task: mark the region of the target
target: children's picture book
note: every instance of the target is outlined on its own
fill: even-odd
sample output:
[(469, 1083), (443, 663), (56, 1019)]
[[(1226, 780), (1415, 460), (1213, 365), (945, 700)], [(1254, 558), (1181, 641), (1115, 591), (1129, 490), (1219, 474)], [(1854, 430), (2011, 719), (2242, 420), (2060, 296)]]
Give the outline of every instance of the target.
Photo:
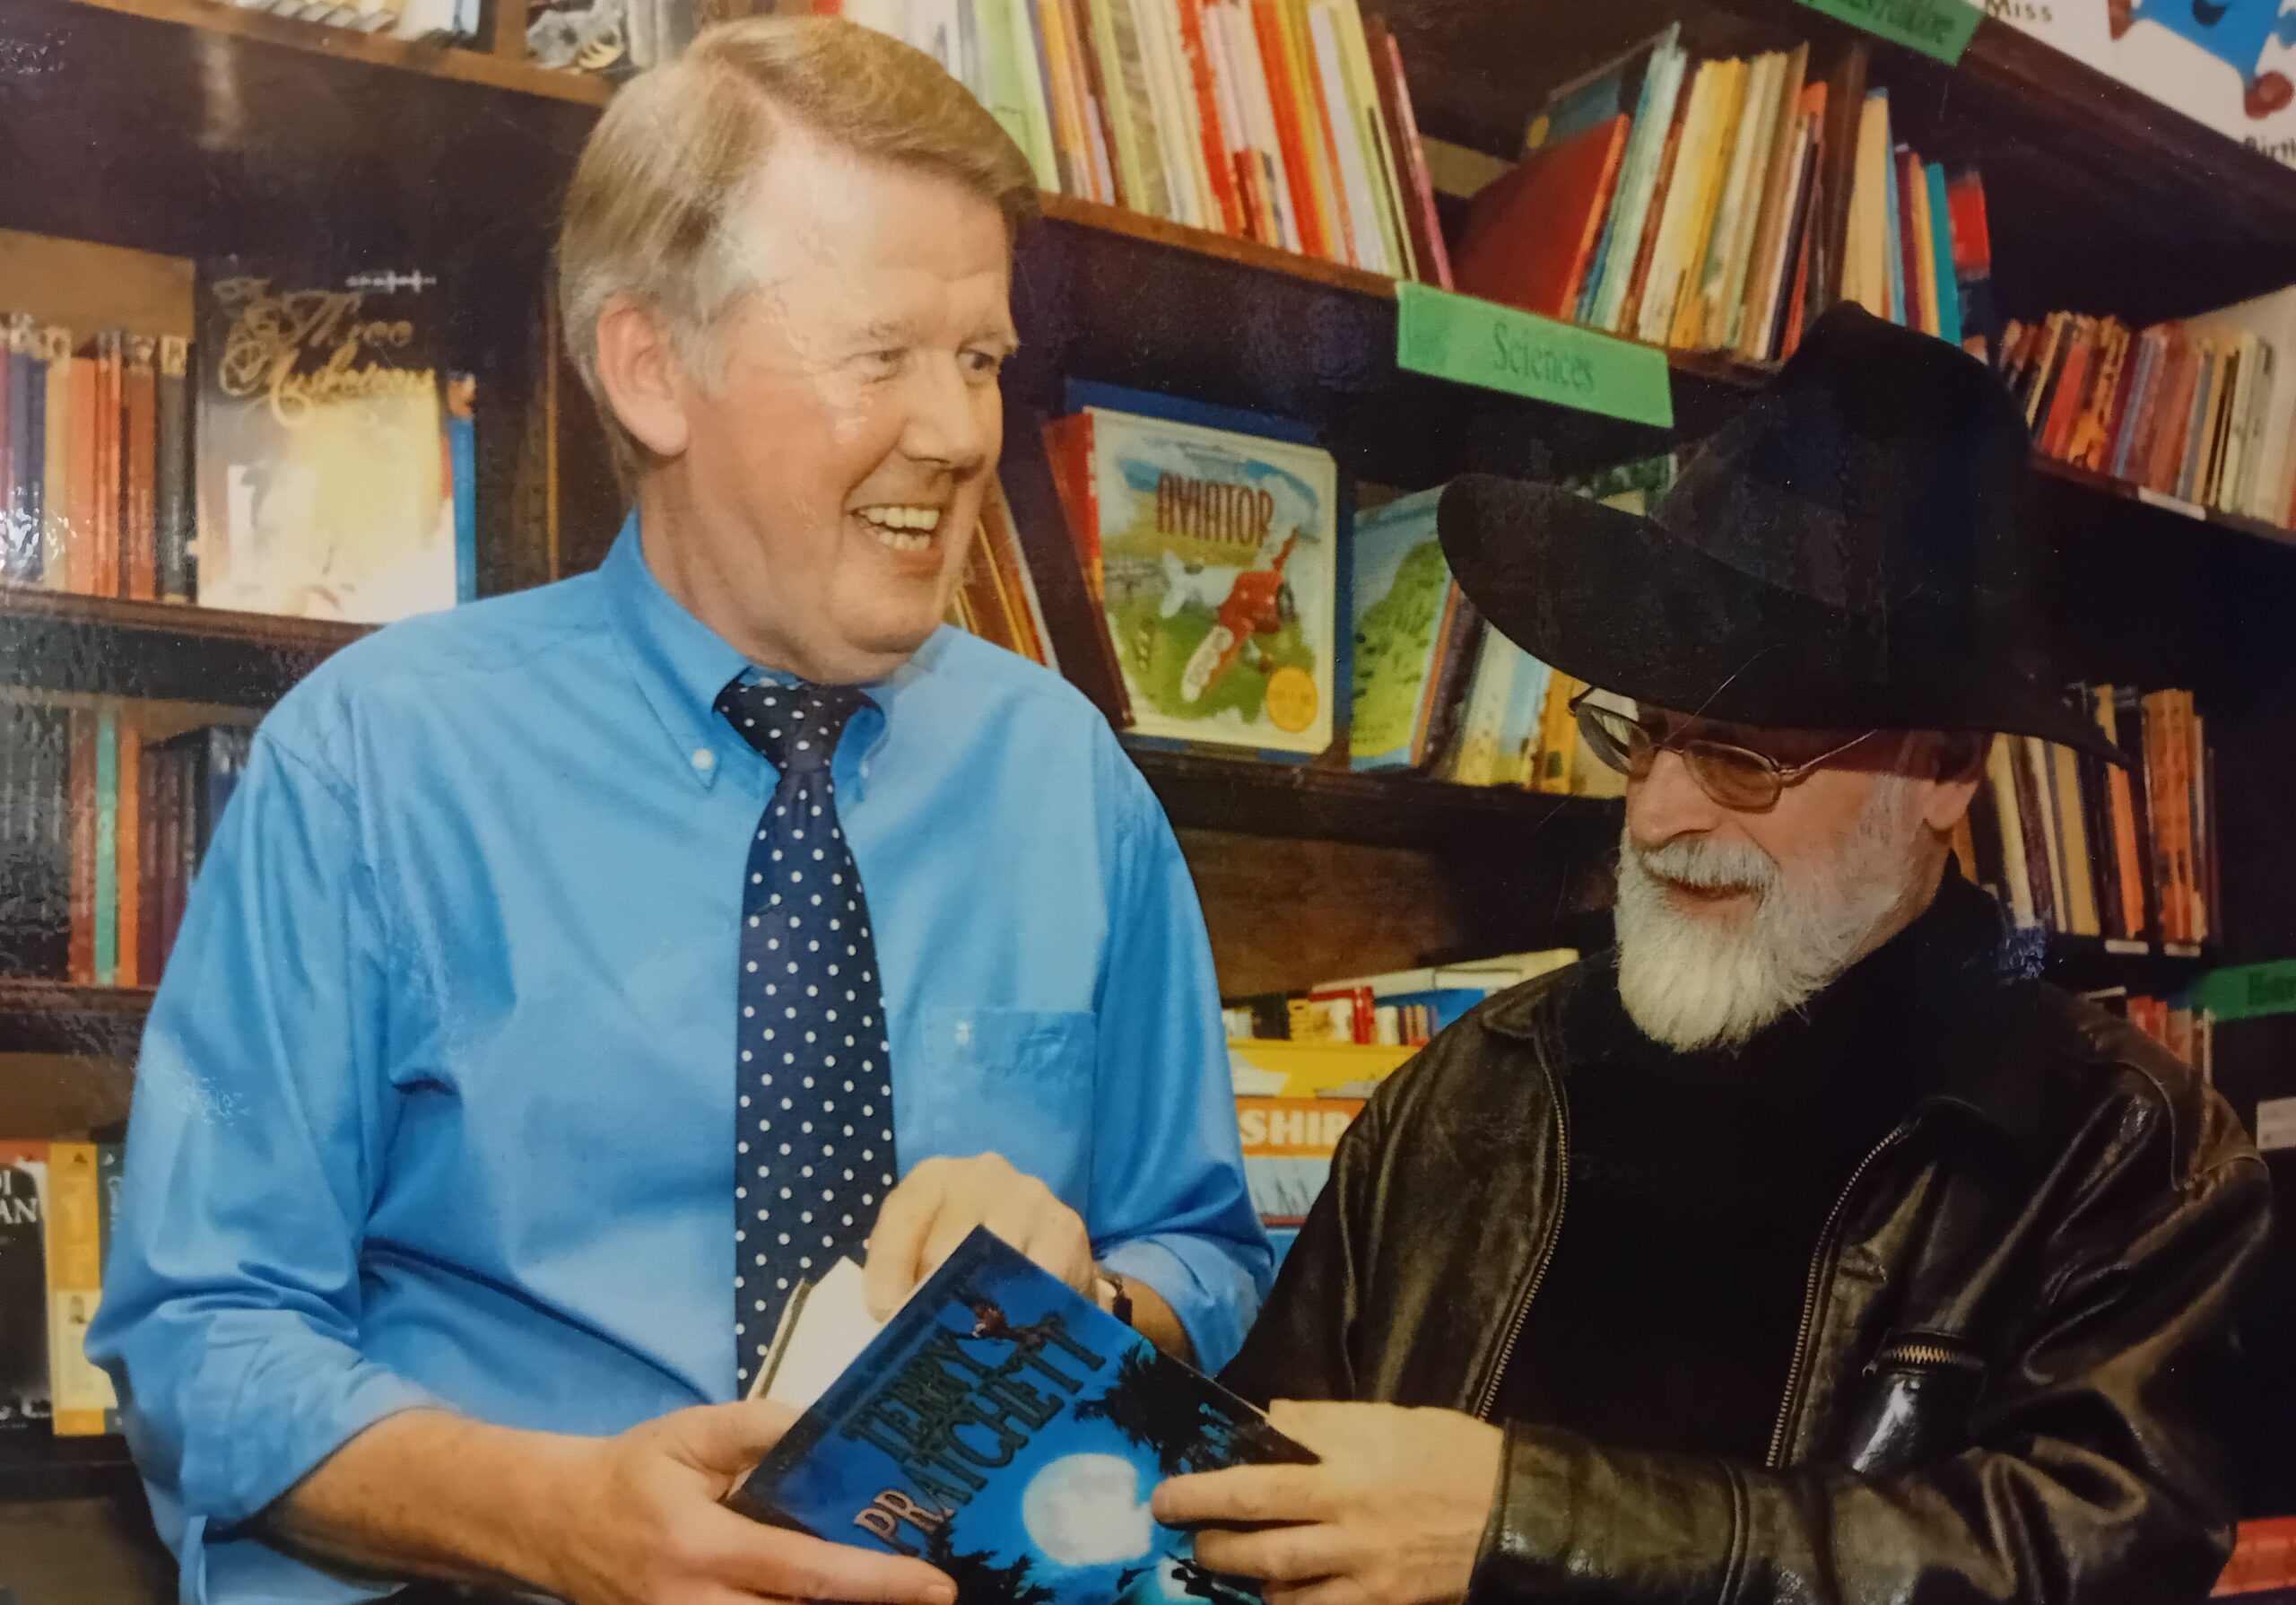
[(444, 397), (436, 353), (447, 314), (435, 276), (421, 272), (361, 273), (330, 279), (285, 275), (248, 263), (223, 262), (204, 278), (199, 345), (197, 602), (205, 606), (376, 624), (453, 606), (457, 597), (457, 538)]
[(1440, 547), (1435, 522), (1439, 489), (1402, 497), (1357, 519), (1352, 530), (1353, 678), (1350, 740), (1352, 764), (1358, 769), (1414, 768), (1424, 763), (1436, 714), (1442, 659), (1461, 601)]
[[(765, 1396), (804, 1407), (804, 1413), (733, 1496), (734, 1505), (758, 1519), (866, 1548), (925, 1558), (956, 1582), (959, 1605), (1151, 1605), (1189, 1601), (1254, 1605), (1252, 1587), (1197, 1566), (1188, 1537), (1153, 1520), (1149, 1499), (1166, 1478), (1241, 1463), (1312, 1463), (1311, 1453), (1275, 1431), (1257, 1411), (1038, 1268), (985, 1229), (976, 1229), (879, 1330), (858, 1312), (858, 1274), (844, 1264), (793, 1300), (759, 1377)], [(838, 1368), (838, 1348), (858, 1339), (858, 1354)]]
[(1078, 511), (1091, 521), (1106, 620), (1129, 697), (1136, 734), (1296, 755), (1320, 753), (1332, 742), (1339, 500), (1335, 462), (1315, 446), (1089, 407), (1089, 505)]

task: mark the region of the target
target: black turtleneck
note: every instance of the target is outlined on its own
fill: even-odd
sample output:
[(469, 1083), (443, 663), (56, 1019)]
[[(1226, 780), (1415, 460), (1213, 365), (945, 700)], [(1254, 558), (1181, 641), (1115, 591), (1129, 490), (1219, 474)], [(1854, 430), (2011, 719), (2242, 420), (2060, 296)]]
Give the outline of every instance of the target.
[(1916, 1051), (1918, 1020), (1954, 1006), (1958, 978), (1987, 972), (2000, 928), (1992, 901), (1948, 868), (1937, 895), (1921, 915), (1813, 999), (1735, 1052), (1676, 1053), (1645, 1038), (1626, 1016), (1613, 978), (1578, 991), (1562, 1022), (1569, 1138), (1568, 1190), (1554, 1251), (1497, 1396), (1497, 1417), (1566, 1426), (1607, 1447), (1699, 1452), (1758, 1462), (1766, 1453), (1800, 1325), (1810, 1265), (1827, 1217), (1858, 1163), (1903, 1120), (1943, 1069), (1934, 1053)]

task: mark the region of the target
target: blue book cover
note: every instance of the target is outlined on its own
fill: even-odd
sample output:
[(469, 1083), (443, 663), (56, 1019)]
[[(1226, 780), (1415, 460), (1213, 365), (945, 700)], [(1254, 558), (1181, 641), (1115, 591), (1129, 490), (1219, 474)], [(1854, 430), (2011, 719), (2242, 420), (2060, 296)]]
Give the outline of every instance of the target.
[(1954, 271), (1952, 227), (1944, 168), (1941, 163), (1929, 163), (1923, 171), (1927, 192), (1935, 280), (1938, 289), (1940, 337), (1959, 346), (1962, 336), (1961, 308)]
[(1309, 1452), (1274, 1431), (1257, 1412), (1033, 1265), (984, 1229), (976, 1229), (790, 1429), (734, 1496), (735, 1506), (759, 1519), (862, 1548), (925, 1558), (956, 1582), (959, 1605), (1153, 1605), (1193, 1600), (1252, 1605), (1250, 1586), (1197, 1566), (1187, 1535), (1154, 1522), (1148, 1501), (1164, 1478), (1241, 1463), (1312, 1462)]
[(476, 529), (476, 466), (474, 428), (474, 377), (457, 372), (449, 376), (446, 386), (447, 423), (455, 535), (456, 601), (459, 604), (477, 600)]
[[(1892, 320), (1901, 326), (1909, 324), (1904, 269), (1904, 235), (1907, 198), (1901, 196), (1899, 177), (1903, 145), (1893, 148), (1886, 162), (1887, 173), (1885, 193), (1886, 237), (1883, 242)], [(1869, 98), (1887, 99), (1886, 90), (1875, 90)]]

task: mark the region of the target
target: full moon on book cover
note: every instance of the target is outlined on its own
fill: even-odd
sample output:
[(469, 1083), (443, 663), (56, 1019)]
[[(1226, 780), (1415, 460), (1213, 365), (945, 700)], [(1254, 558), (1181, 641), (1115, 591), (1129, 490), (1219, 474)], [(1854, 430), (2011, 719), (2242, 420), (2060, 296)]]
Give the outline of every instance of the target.
[(1085, 1452), (1064, 1456), (1047, 1464), (1030, 1483), (1022, 1500), (1022, 1516), (1029, 1539), (1048, 1561), (1069, 1566), (1103, 1566), (1137, 1559), (1149, 1554), (1154, 1537), (1154, 1525), (1144, 1489), (1140, 1488), (1138, 1470), (1129, 1460), (1114, 1454)]

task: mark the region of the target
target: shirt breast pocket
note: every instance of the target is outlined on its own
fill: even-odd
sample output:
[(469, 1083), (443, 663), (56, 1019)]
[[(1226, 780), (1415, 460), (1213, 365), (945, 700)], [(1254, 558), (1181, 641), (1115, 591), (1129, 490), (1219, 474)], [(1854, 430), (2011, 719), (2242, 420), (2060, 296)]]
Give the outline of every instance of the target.
[(1093, 1131), (1097, 1017), (1091, 1013), (970, 1007), (922, 1010), (919, 1076), (932, 1115), (929, 1142), (933, 1153), (960, 1156), (989, 1152), (1001, 1154), (1019, 1170), (1038, 1178), (1082, 1215), (1089, 1195)]

